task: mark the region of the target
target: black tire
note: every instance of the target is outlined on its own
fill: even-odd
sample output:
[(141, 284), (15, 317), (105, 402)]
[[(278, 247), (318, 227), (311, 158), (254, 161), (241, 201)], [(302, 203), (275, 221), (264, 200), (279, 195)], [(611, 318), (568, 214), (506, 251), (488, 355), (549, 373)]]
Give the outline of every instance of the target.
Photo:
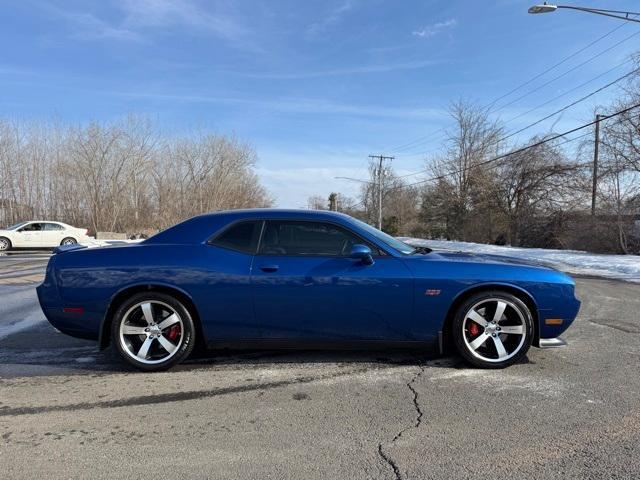
[[(167, 370), (187, 358), (194, 348), (196, 337), (196, 331), (192, 317), (189, 311), (181, 302), (171, 295), (151, 291), (136, 294), (125, 301), (119, 306), (114, 315), (111, 327), (111, 338), (118, 352), (125, 361), (142, 371), (150, 372)], [(141, 362), (136, 355), (135, 350), (147, 342), (154, 332), (135, 334), (120, 334), (125, 322), (127, 327), (150, 329), (143, 321), (147, 317), (143, 313), (142, 304), (154, 304), (152, 311), (156, 312), (160, 310), (157, 320), (163, 320), (162, 315), (173, 311), (178, 317), (180, 321), (180, 335), (179, 342), (174, 352), (170, 352), (161, 346), (161, 340), (169, 340), (165, 336), (166, 329), (157, 335), (155, 339), (151, 338), (149, 353), (155, 348), (159, 355), (157, 359), (148, 359)], [(162, 349), (170, 356), (162, 361)], [(129, 324), (136, 315), (143, 319), (135, 318), (137, 325)], [(153, 328), (159, 327), (162, 322), (156, 321)], [(158, 336), (164, 337), (160, 340)], [(163, 312), (166, 308), (167, 312)]]
[(75, 238), (71, 237), (66, 237), (61, 241), (60, 245), (72, 245), (77, 244), (77, 240)]
[[(456, 312), (452, 325), (452, 337), (457, 350), (464, 360), (469, 364), (476, 367), (490, 369), (496, 369), (503, 368), (518, 362), (526, 355), (532, 343), (534, 331), (533, 326), (533, 318), (530, 310), (524, 302), (517, 297), (505, 291), (496, 290), (483, 292), (471, 296), (462, 303)], [(476, 315), (471, 312), (479, 313), (478, 320), (486, 317), (490, 319), (481, 323), (470, 319)], [(494, 322), (500, 304), (505, 306), (499, 320)], [(501, 357), (499, 349), (500, 344), (507, 354)], [(480, 344), (474, 351), (473, 344)], [(504, 333), (508, 328), (511, 333)], [(491, 309), (494, 303), (496, 308)]]
[(12, 246), (11, 240), (5, 237), (0, 237), (0, 250), (1, 252), (5, 252), (11, 250)]

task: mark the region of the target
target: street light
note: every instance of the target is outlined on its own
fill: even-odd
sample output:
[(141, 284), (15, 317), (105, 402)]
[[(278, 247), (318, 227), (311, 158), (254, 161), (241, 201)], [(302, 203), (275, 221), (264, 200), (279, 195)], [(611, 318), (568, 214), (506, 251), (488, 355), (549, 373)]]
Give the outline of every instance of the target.
[(633, 22), (640, 23), (640, 20), (636, 18), (640, 13), (635, 12), (600, 9), (595, 8), (563, 5), (555, 5), (545, 2), (542, 4), (534, 5), (528, 9), (528, 13), (533, 14), (549, 13), (554, 12), (559, 9), (568, 9), (581, 11), (601, 15)]
[(544, 4), (540, 5), (535, 5), (531, 7), (528, 9), (528, 13), (532, 14), (547, 13), (555, 11), (558, 7), (554, 5), (550, 5), (545, 2)]

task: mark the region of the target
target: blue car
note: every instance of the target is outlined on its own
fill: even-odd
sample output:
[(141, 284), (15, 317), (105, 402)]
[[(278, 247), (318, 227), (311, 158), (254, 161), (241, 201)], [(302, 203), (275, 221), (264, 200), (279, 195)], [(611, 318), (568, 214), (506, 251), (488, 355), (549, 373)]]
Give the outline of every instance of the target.
[(41, 308), (52, 326), (69, 335), (97, 341), (102, 349), (112, 343), (126, 361), (144, 371), (164, 370), (187, 358), (196, 344), (211, 348), (363, 348), (410, 347), (440, 354), (453, 347), (470, 365), (496, 369), (518, 362), (532, 345), (540, 347), (563, 345), (559, 337), (575, 319), (581, 303), (574, 296), (574, 283), (569, 276), (551, 269), (504, 258), (456, 253), (439, 253), (413, 247), (345, 214), (321, 211), (258, 209), (228, 211), (195, 216), (140, 243), (88, 248), (78, 245), (59, 247), (49, 261), (44, 281), (37, 290)]

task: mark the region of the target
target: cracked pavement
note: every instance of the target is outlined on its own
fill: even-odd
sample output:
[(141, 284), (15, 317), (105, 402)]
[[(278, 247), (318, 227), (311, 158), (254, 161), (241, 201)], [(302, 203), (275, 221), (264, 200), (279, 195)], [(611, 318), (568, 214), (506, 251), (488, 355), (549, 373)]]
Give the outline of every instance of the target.
[(94, 344), (57, 334), (34, 310), (32, 264), (24, 266), (25, 278), (0, 286), (0, 474), (0, 478), (174, 478), (324, 478), (382, 479), (495, 478), (640, 478), (640, 321), (640, 285), (597, 279), (577, 279), (577, 292), (584, 304), (579, 318), (567, 334), (568, 348), (530, 351), (526, 361), (500, 372), (468, 369), (455, 357), (432, 359), (413, 353), (375, 352), (270, 352), (220, 353), (192, 360), (167, 373), (145, 374), (128, 370), (111, 350), (99, 353)]

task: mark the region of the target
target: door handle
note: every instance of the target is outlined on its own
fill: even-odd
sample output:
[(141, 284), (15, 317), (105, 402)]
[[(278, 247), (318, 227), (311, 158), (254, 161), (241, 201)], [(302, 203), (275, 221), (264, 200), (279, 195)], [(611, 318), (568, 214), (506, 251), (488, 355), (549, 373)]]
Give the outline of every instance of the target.
[(276, 272), (279, 268), (279, 266), (275, 265), (264, 265), (259, 268), (264, 272)]

